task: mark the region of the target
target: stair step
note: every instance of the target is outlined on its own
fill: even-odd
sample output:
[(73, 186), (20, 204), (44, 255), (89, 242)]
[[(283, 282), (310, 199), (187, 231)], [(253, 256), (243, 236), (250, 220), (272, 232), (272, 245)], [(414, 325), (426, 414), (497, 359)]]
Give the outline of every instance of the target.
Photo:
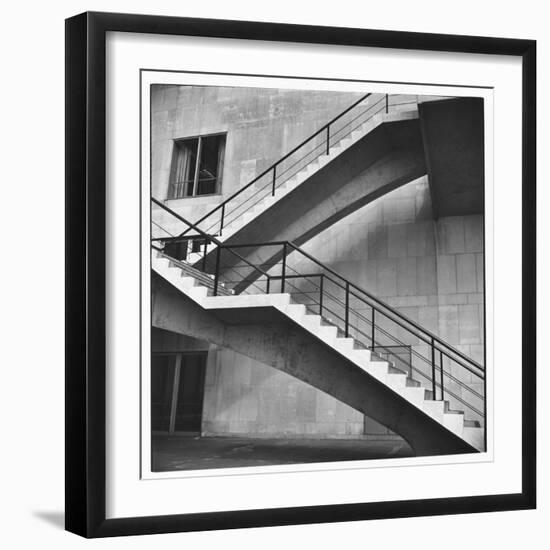
[(479, 450), (483, 449), (485, 444), (485, 437), (483, 428), (477, 427), (468, 427), (464, 426), (462, 433), (462, 438), (475, 448)]
[(333, 326), (320, 326), (315, 331), (317, 335), (326, 341), (335, 340), (337, 337), (337, 328)]
[(388, 375), (388, 363), (381, 361), (371, 361), (367, 367), (367, 371), (378, 379), (385, 382)]
[(182, 278), (179, 287), (185, 289), (194, 287), (196, 282), (194, 278), (182, 274)]
[(463, 421), (463, 416), (461, 415), (449, 413), (443, 413), (443, 425), (457, 435), (461, 436), (463, 431), (464, 426)]
[(422, 406), (423, 410), (431, 416), (436, 419), (440, 422), (443, 422), (444, 410), (444, 403), (441, 401), (428, 400), (424, 400)]
[(479, 428), (481, 427), (481, 425), (479, 421), (475, 420), (470, 420), (464, 419), (464, 427)]
[(416, 387), (407, 385), (403, 394), (409, 401), (421, 409), (424, 401), (424, 394), (421, 387)]
[(353, 350), (355, 346), (355, 341), (353, 338), (345, 337), (337, 337), (335, 343), (338, 347), (341, 350), (348, 351), (348, 352)]
[(361, 366), (367, 368), (371, 360), (371, 354), (370, 350), (362, 349), (356, 349), (352, 352), (354, 360)]
[(290, 315), (291, 316), (296, 319), (296, 318), (300, 319), (305, 316), (306, 312), (306, 308), (305, 305), (301, 304), (289, 304), (287, 307), (287, 311)]
[(322, 319), (320, 315), (311, 313), (306, 313), (303, 319), (303, 320), (308, 326), (315, 327), (320, 327), (321, 326)]
[(396, 367), (391, 363), (390, 362), (388, 369), (390, 373), (400, 374), (407, 375), (408, 377), (408, 373)]
[(386, 377), (386, 382), (391, 388), (401, 390), (406, 387), (406, 383), (407, 375), (403, 373), (404, 374), (389, 373)]
[[(407, 387), (409, 387), (423, 389), (420, 382), (408, 377), (407, 380)], [(423, 397), (424, 399), (424, 395), (423, 393)]]
[[(169, 268), (179, 270), (181, 277), (178, 286), (183, 290), (189, 290), (197, 286), (203, 286), (206, 290), (206, 295), (213, 295), (214, 281), (213, 275), (203, 272), (184, 261), (176, 260), (164, 256), (154, 261), (158, 264), (168, 265)], [(233, 295), (230, 289), (226, 288), (222, 281), (218, 283), (218, 295)], [(199, 296), (200, 294), (195, 293), (193, 294)]]
[(331, 158), (330, 160), (329, 155), (323, 155), (318, 158), (319, 168), (321, 168), (330, 162)]
[(430, 401), (434, 400), (433, 395), (433, 394), (432, 390), (429, 390), (425, 389), (425, 399)]
[(188, 294), (194, 298), (198, 299), (206, 297), (208, 293), (208, 291), (207, 287), (201, 286), (194, 286), (189, 289)]
[(445, 413), (450, 414), (464, 414), (464, 411), (456, 410), (450, 408), (450, 404), (449, 401), (445, 401)]

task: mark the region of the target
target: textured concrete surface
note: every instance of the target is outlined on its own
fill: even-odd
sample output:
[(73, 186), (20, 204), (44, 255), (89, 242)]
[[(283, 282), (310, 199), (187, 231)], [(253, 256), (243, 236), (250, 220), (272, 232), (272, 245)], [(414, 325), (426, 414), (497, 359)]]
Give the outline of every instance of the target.
[[(288, 240), (301, 245), (357, 210), (393, 189), (412, 181), (426, 173), (419, 123), (418, 119), (406, 119), (383, 124), (375, 128), (307, 179), (301, 184), (262, 213), (251, 223), (229, 237), (224, 244), (239, 244)], [(238, 252), (255, 265), (261, 265), (266, 269), (282, 257), (281, 249), (270, 247), (242, 248)], [(231, 276), (233, 266), (243, 262), (233, 255), (225, 255), (223, 263), (223, 273)], [(248, 273), (240, 267), (241, 276), (257, 278), (261, 273), (251, 268)], [(209, 256), (214, 267), (213, 251)]]
[[(238, 324), (229, 324), (220, 320), (219, 312), (225, 317), (228, 312), (205, 309), (153, 271), (152, 284), (152, 324), (156, 327), (198, 338), (203, 338), (216, 345), (230, 349), (289, 374), (322, 391), (379, 422), (405, 439), (419, 456), (473, 452), (473, 448), (460, 437), (454, 434), (425, 412), (397, 394), (329, 344), (303, 328), (275, 307), (255, 308), (252, 312), (260, 317), (255, 320), (250, 316)], [(175, 271), (164, 276), (179, 280)], [(203, 303), (217, 298), (203, 298)]]
[(152, 188), (154, 196), (163, 199), (167, 196), (173, 140), (181, 138), (216, 133), (227, 132), (227, 138), (221, 195), (169, 201), (168, 205), (190, 219), (195, 220), (252, 179), (342, 111), (364, 94), (353, 92), (337, 92), (231, 87), (167, 86), (154, 86), (152, 93)]
[[(432, 216), (431, 199), (427, 178), (422, 178), (392, 192), (335, 224), (303, 246), (305, 250), (348, 279), (394, 307), (409, 318), (440, 337), (482, 365), (484, 360), (484, 270), (483, 216), (475, 215), (445, 217), (435, 221)], [(399, 330), (392, 323), (385, 325), (403, 342), (414, 346), (421, 355), (429, 357), (428, 349), (404, 330)], [(465, 370), (453, 365), (449, 367), (453, 375), (482, 394), (482, 385)], [(448, 380), (447, 388), (478, 408), (482, 407), (481, 400), (465, 391), (456, 382)], [(314, 271), (312, 263), (296, 258), (291, 266), (297, 272)], [(425, 372), (428, 365), (418, 359), (414, 365)], [(353, 304), (358, 311), (368, 315), (370, 310), (358, 304)], [(474, 420), (482, 420), (475, 412), (467, 411), (467, 417)], [(305, 287), (305, 283), (295, 285)]]
[(254, 466), (261, 466), (378, 459), (408, 457), (413, 456), (411, 449), (404, 441), (364, 440), (344, 440), (288, 439), (220, 438), (216, 437), (198, 438), (171, 436), (154, 436), (152, 444), (152, 470), (158, 472)]
[(428, 169), (431, 185), (431, 191), (435, 218), (464, 215), (483, 214), (484, 210), (484, 103), (482, 98), (457, 98), (444, 101), (427, 103), (419, 106)]
[[(362, 414), (331, 396), (285, 373), (228, 349), (212, 346), (208, 359), (204, 401), (203, 434), (246, 434), (250, 436), (270, 434), (283, 436), (294, 434), (322, 438), (341, 436), (361, 437), (365, 430), (365, 422)], [(367, 426), (367, 433), (387, 434), (388, 430), (373, 421), (371, 426)]]
[[(483, 216), (459, 216), (433, 219), (430, 193), (427, 179), (421, 179), (392, 192), (334, 224), (304, 245), (307, 251), (449, 342), (479, 362), (483, 362), (484, 338), (483, 313)], [(181, 88), (169, 87), (157, 87), (153, 93), (153, 187), (155, 196), (166, 197), (172, 140), (176, 138), (228, 131), (227, 159), (221, 196), (169, 201), (169, 206), (194, 219), (198, 218), (323, 124), (358, 98), (359, 94), (227, 88)], [(209, 359), (205, 400), (205, 429), (212, 433), (234, 433), (249, 430), (254, 433), (284, 434), (288, 430), (303, 433), (316, 432), (322, 435), (359, 434), (362, 415), (336, 400), (269, 366), (231, 350), (215, 349)], [(387, 433), (387, 429), (367, 418), (363, 418), (364, 433), (374, 434)], [(256, 414), (257, 402), (270, 404)], [(284, 415), (293, 410), (294, 419)], [(461, 370), (453, 375), (465, 376)]]
[(263, 363), (229, 349), (221, 348), (204, 341), (153, 327), (152, 334), (152, 347), (154, 352), (208, 351), (208, 356), (203, 411), (202, 433), (206, 435), (246, 435), (250, 437), (261, 436), (332, 438), (343, 437), (355, 439), (367, 436), (387, 436), (396, 440), (400, 438), (385, 427), (329, 395), (316, 389), (302, 381)]

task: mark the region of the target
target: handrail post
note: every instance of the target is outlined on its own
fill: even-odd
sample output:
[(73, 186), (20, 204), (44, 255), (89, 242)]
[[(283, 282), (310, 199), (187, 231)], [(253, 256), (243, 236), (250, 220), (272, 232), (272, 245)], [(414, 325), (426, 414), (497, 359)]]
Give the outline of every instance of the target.
[(269, 294), (270, 292), (270, 278), (271, 277), (267, 276), (266, 289), (266, 294)]
[(444, 380), (443, 359), (443, 354), (441, 349), (440, 352), (440, 373), (441, 393), (441, 400), (444, 400)]
[(433, 400), (437, 400), (436, 391), (436, 385), (435, 364), (435, 349), (434, 340), (432, 337), (431, 341), (432, 363), (432, 390)]
[(323, 304), (323, 296), (324, 280), (324, 276), (325, 275), (321, 274), (320, 279), (320, 289), (319, 308), (319, 315), (322, 316)]
[(213, 291), (214, 296), (217, 296), (217, 294), (219, 278), (220, 260), (221, 256), (221, 246), (218, 245), (217, 249), (216, 258), (215, 274), (214, 283), (214, 293)]
[(375, 345), (375, 310), (374, 306), (370, 306), (372, 307), (371, 329), (371, 343), (372, 351), (374, 351)]
[(208, 239), (205, 238), (204, 247), (203, 258), (202, 267), (202, 271), (205, 272), (206, 272), (206, 259), (207, 253)]
[(287, 246), (286, 241), (283, 245), (283, 257), (282, 261), (281, 282), (281, 293), (284, 293), (285, 283), (286, 262), (287, 248)]
[(329, 155), (330, 151), (330, 125), (327, 125), (327, 135), (326, 140), (327, 144), (326, 145), (326, 154)]
[(221, 237), (222, 233), (224, 224), (225, 210), (225, 201), (222, 205), (222, 209), (220, 223), (220, 230), (219, 234)]
[(385, 109), (386, 115), (389, 111), (389, 96), (390, 95), (386, 94), (385, 103)]
[(346, 281), (346, 285), (345, 306), (345, 337), (347, 338), (349, 335), (349, 282)]
[(273, 167), (273, 172), (272, 191), (272, 196), (276, 195), (275, 194), (276, 175), (276, 169), (277, 165), (275, 164)]

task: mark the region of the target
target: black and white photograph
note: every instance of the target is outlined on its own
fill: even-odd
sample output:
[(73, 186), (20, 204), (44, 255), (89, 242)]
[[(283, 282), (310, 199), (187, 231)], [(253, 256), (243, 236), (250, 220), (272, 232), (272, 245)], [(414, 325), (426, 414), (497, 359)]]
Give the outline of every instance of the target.
[(67, 20), (66, 257), (67, 264), (66, 457), (67, 530), (88, 537), (285, 526), (332, 523), (531, 509), (535, 506), (535, 227), (534, 223), (535, 45), (533, 41), (318, 26), (87, 12)]
[(550, 521), (550, 485), (543, 471), (550, 455), (550, 400), (545, 338), (550, 329), (550, 215), (549, 129), (550, 37), (543, 3), (530, 0), (509, 7), (476, 1), (319, 2), (232, 0), (197, 2), (128, 0), (36, 2), (10, 2), (3, 11), (1, 105), (4, 262), (2, 272), (2, 361), (1, 544), (5, 549), (108, 550), (342, 550), (346, 547), (415, 550), (512, 550), (544, 547)]
[(484, 459), (491, 444), (486, 361), (486, 199), (487, 97), (445, 87), (438, 96), (410, 85), (405, 94), (393, 87), (326, 88), (311, 80), (301, 87), (290, 79), (273, 86), (258, 78), (253, 85), (150, 84), (150, 133), (141, 137), (150, 143), (150, 185), (142, 195), (148, 203), (141, 231), (151, 255), (142, 257), (143, 267), (150, 266), (150, 279), (143, 279), (150, 302), (149, 329), (150, 365), (141, 372), (147, 394), (142, 405), (143, 441), (149, 440), (151, 473), (248, 468), (297, 464), (350, 463), (448, 456)]

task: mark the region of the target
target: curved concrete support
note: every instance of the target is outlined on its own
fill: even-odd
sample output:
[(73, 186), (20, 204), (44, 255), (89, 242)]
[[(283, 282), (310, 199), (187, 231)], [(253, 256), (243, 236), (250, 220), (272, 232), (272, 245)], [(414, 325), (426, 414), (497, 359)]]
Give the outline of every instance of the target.
[[(256, 243), (287, 240), (300, 245), (344, 217), (386, 193), (424, 175), (426, 171), (419, 121), (416, 118), (380, 124), (330, 162), (314, 173), (305, 181), (227, 239), (224, 244)], [(277, 262), (281, 256), (281, 249), (270, 247), (253, 247), (239, 250), (240, 254), (256, 265), (263, 264), (264, 269)], [(223, 273), (228, 274), (239, 261), (235, 255), (225, 253), (222, 261)], [(247, 276), (241, 267), (239, 274), (246, 279), (236, 289), (239, 293), (258, 276), (259, 272), (251, 269)], [(210, 252), (208, 264), (212, 271), (214, 264), (213, 252)]]
[(216, 345), (228, 348), (285, 372), (323, 391), (384, 425), (407, 440), (418, 456), (477, 452), (474, 448), (378, 380), (360, 368), (321, 339), (312, 335), (275, 307), (263, 306), (223, 309), (206, 309), (185, 295), (153, 271), (152, 276), (152, 326), (206, 340)]

